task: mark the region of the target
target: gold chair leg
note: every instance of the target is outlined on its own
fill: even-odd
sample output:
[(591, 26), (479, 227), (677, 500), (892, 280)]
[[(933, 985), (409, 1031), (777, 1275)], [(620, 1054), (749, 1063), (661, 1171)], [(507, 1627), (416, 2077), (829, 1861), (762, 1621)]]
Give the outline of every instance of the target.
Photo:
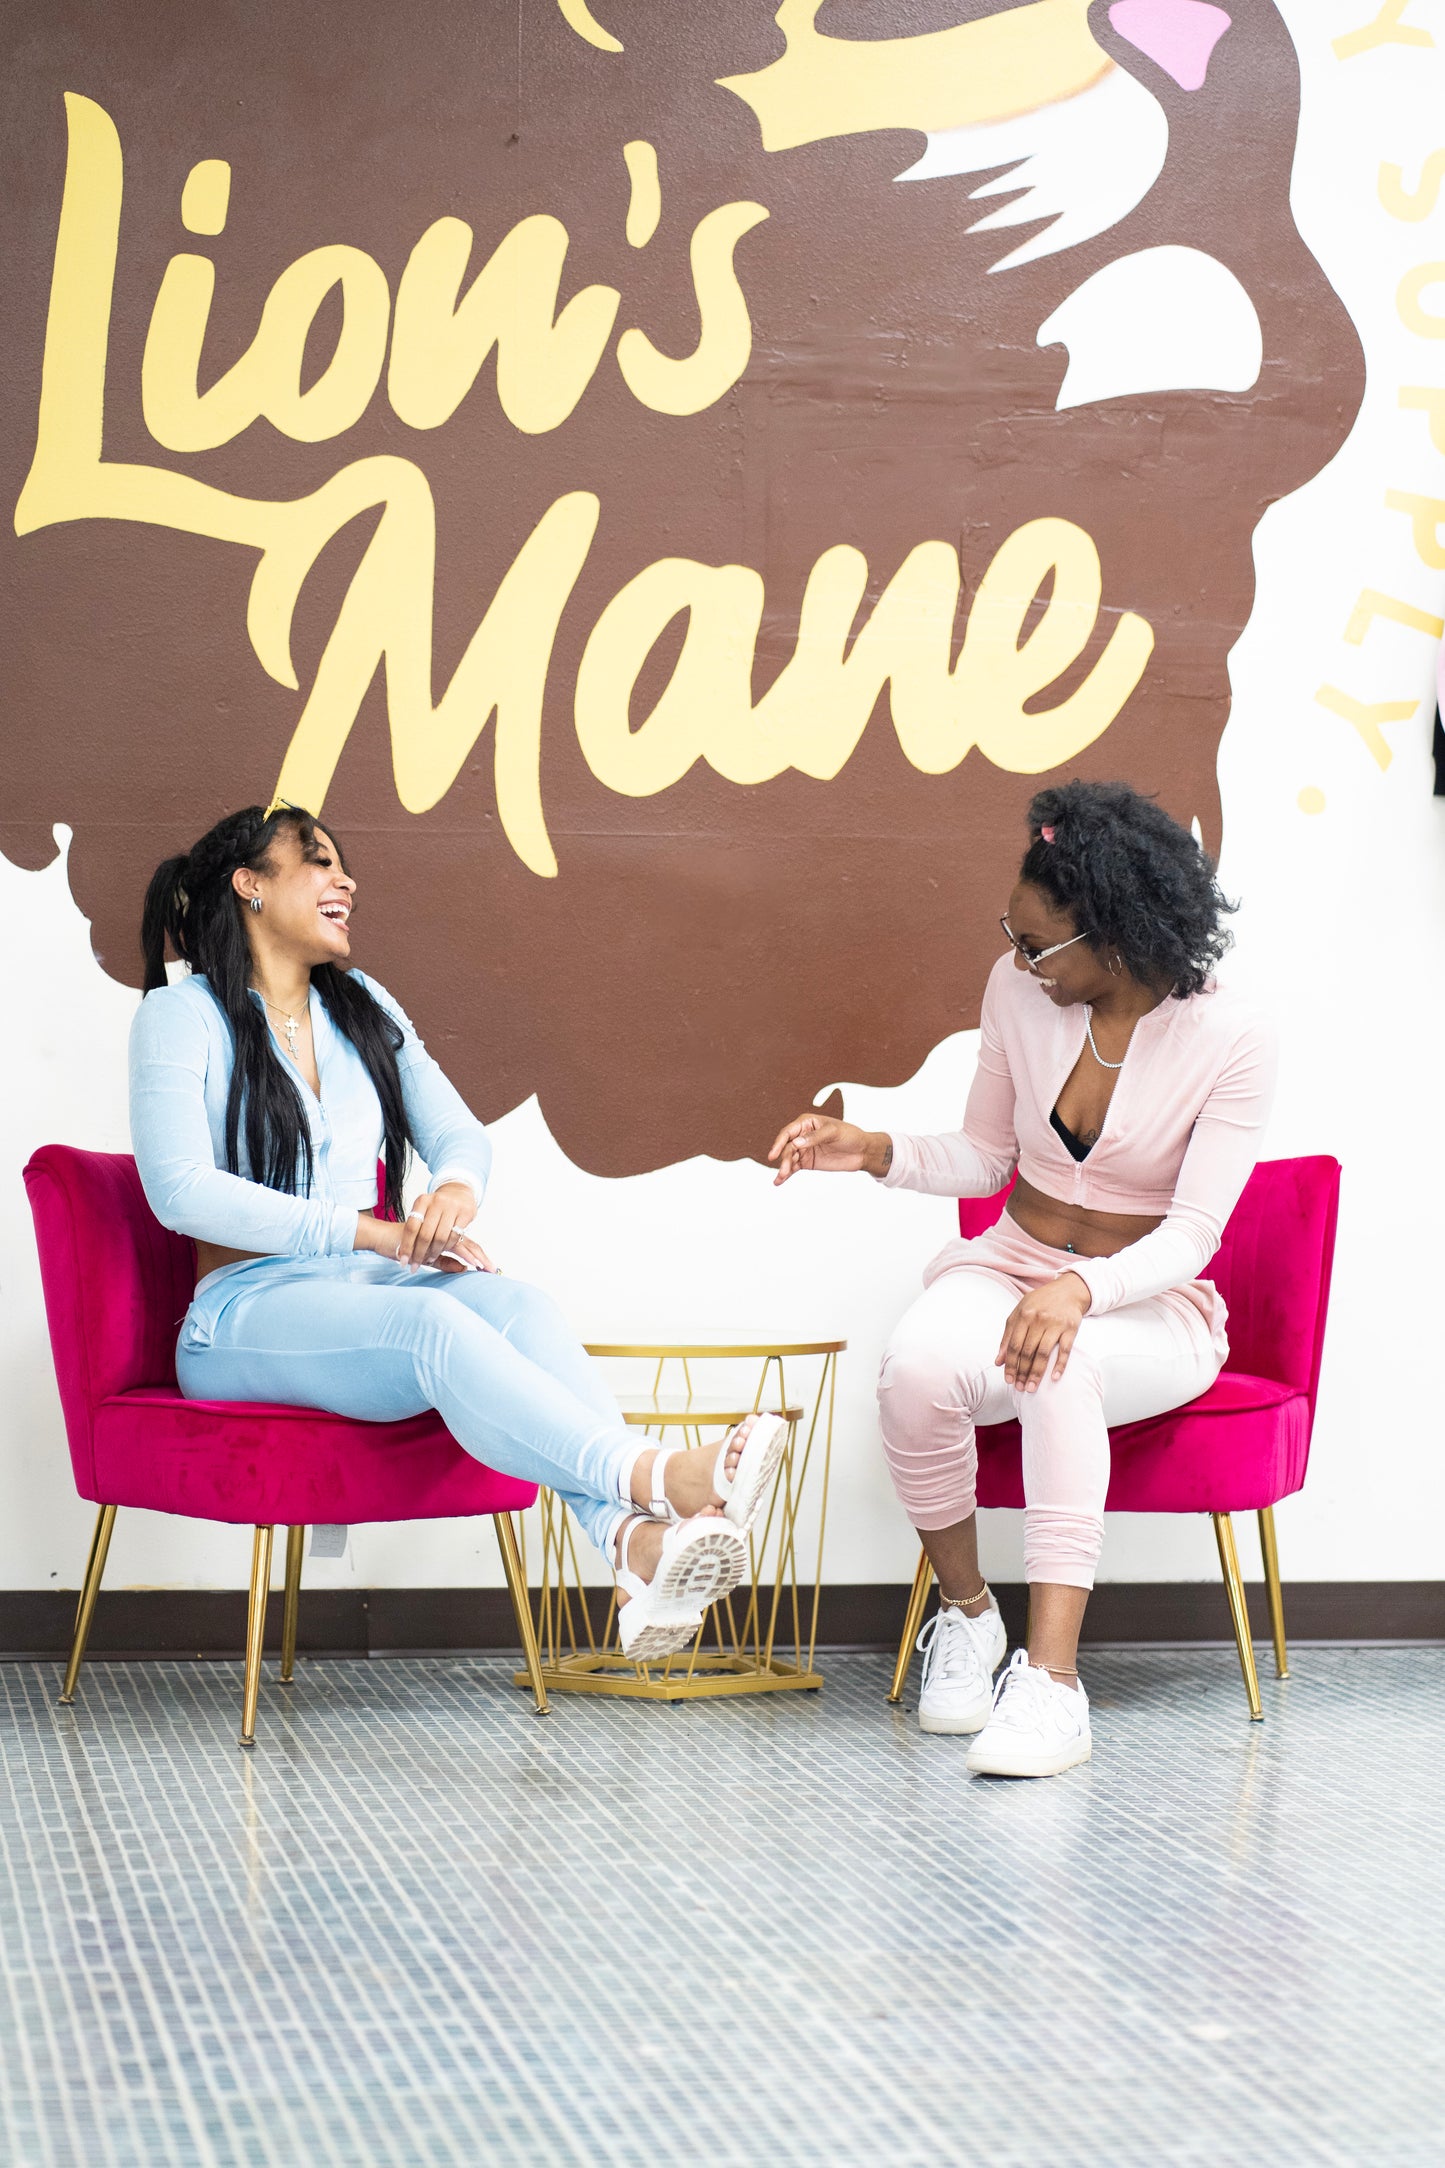
[(1259, 1510), (1258, 1519), (1275, 1654), (1277, 1677), (1287, 1679), (1289, 1675), (1282, 1594), (1274, 1518), (1272, 1506)]
[(1252, 1721), (1262, 1721), (1262, 1709), (1244, 1589), (1230, 1515), (1226, 1513), (1214, 1513), (1213, 1519), (1220, 1559)]
[(288, 1530), (285, 1567), (282, 1640), (279, 1679), (281, 1683), (291, 1683), (293, 1679), (299, 1608), (299, 1599), (305, 1531), (304, 1526), (289, 1526)]
[(113, 1505), (104, 1505), (99, 1510), (94, 1528), (79, 1599), (72, 1645), (60, 1700), (65, 1706), (72, 1703), (90, 1632), (95, 1604), (103, 1576), (117, 1508)]
[(901, 1698), (933, 1580), (933, 1569), (925, 1550), (920, 1556), (908, 1604), (890, 1691), (887, 1698), (890, 1704), (896, 1704)]
[(549, 1714), (549, 1704), (542, 1676), (541, 1662), (531, 1612), (528, 1592), (515, 1530), (510, 1513), (503, 1512), (492, 1515), (521, 1643), (524, 1661), (538, 1714)]
[(246, 1748), (253, 1748), (265, 1633), (266, 1607), (270, 1581), (273, 1528), (268, 1525), (257, 1525), (254, 1534), (253, 1559), (248, 1616), (242, 1727), (239, 1744)]

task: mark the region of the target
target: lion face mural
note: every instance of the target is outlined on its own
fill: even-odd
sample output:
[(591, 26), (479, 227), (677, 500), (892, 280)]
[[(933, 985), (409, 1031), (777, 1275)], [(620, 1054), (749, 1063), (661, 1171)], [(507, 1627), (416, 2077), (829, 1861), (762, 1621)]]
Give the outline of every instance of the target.
[(231, 806), (280, 793), (324, 812), (360, 879), (356, 958), (397, 989), (483, 1115), (536, 1093), (562, 1147), (596, 1173), (760, 1152), (777, 1121), (835, 1076), (892, 1084), (976, 1014), (1032, 791), (1046, 773), (1127, 776), (1217, 843), (1216, 751), (1228, 708), (1227, 656), (1252, 604), (1251, 535), (1266, 505), (1313, 475), (1344, 439), (1363, 385), (1356, 339), (1288, 210), (1299, 89), (1291, 41), (1268, 0), (1057, 0), (751, 5), (341, 5), (202, 18), (173, 2), (29, 4), (47, 36), (28, 40), (20, 6), (9, 87), (10, 352), (0, 425), (16, 531), (6, 562), (7, 731), (0, 846), (32, 866), (53, 856), (52, 823), (73, 827), (72, 882), (107, 970), (134, 980), (137, 903), (150, 866)]

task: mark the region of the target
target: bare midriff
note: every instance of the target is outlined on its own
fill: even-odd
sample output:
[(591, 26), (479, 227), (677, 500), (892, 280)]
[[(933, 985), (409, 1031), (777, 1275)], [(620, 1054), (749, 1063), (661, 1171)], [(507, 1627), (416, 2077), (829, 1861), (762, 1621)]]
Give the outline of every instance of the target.
[(1005, 1206), (1009, 1216), (1028, 1234), (1043, 1245), (1089, 1257), (1109, 1257), (1153, 1232), (1162, 1222), (1163, 1215), (1142, 1215), (1106, 1212), (1058, 1201), (1019, 1176)]
[(197, 1240), (196, 1247), (197, 1269), (197, 1283), (211, 1272), (236, 1263), (252, 1261), (261, 1253), (251, 1253)]

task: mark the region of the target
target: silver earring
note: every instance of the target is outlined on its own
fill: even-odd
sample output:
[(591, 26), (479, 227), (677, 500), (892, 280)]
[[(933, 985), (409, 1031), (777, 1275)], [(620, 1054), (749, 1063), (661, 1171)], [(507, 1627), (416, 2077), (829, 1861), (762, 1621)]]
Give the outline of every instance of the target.
[(260, 897), (253, 895), (249, 900), (249, 908), (254, 912), (259, 913), (262, 908), (262, 903)]

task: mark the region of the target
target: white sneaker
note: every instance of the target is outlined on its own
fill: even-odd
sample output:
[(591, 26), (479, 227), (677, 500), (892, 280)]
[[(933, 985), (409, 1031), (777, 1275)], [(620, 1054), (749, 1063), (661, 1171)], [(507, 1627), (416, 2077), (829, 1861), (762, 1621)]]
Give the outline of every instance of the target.
[(1081, 1685), (1070, 1689), (1056, 1681), (1047, 1670), (1030, 1665), (1026, 1649), (1018, 1649), (999, 1682), (991, 1716), (968, 1752), (966, 1766), (973, 1773), (1027, 1777), (1055, 1775), (1091, 1758), (1091, 1736), (1087, 1696)]
[(972, 1618), (954, 1606), (941, 1607), (920, 1633), (916, 1647), (926, 1655), (918, 1715), (921, 1730), (932, 1733), (957, 1734), (980, 1732), (988, 1720), (993, 1698), (992, 1674), (1007, 1652), (1007, 1638), (998, 1606), (991, 1598), (988, 1609)]

